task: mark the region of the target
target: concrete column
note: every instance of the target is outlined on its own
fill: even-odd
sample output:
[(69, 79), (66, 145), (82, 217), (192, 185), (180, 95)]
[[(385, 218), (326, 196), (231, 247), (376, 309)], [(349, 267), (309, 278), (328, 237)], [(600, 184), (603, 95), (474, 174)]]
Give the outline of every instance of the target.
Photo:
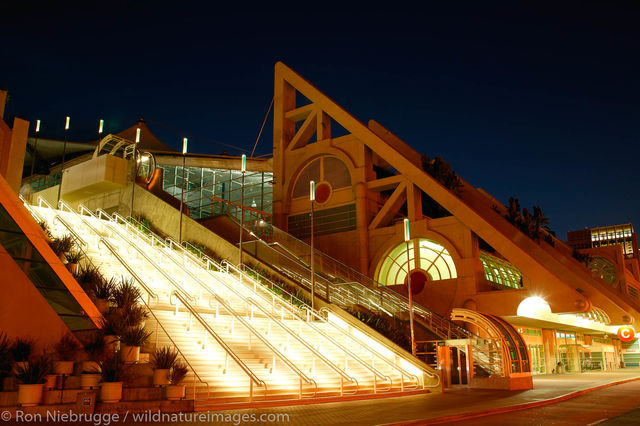
[(356, 192), (356, 225), (358, 230), (360, 250), (359, 249), (360, 257), (359, 262), (360, 268), (360, 272), (366, 275), (369, 275), (369, 242), (367, 204), (367, 187), (365, 182), (356, 183), (355, 194)]
[(557, 346), (555, 334), (554, 330), (547, 329), (543, 329), (542, 332), (543, 342), (543, 346), (545, 358), (545, 367), (547, 374), (550, 374), (555, 368), (558, 361), (556, 357), (557, 351)]

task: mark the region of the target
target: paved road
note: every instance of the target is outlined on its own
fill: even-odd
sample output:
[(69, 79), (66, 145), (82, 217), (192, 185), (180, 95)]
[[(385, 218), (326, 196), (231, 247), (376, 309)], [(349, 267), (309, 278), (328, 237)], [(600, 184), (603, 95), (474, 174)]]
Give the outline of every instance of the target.
[(587, 393), (583, 395), (558, 403), (536, 408), (456, 422), (461, 425), (555, 425), (588, 425), (605, 424), (612, 425), (631, 424), (636, 425), (640, 424), (640, 381), (635, 381), (617, 385)]

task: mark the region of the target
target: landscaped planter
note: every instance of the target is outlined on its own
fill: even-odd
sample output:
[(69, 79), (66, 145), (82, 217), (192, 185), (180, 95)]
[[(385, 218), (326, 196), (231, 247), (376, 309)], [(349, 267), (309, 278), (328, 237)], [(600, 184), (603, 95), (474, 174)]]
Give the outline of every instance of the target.
[(101, 314), (103, 314), (107, 312), (109, 307), (109, 303), (108, 299), (101, 299), (97, 298), (99, 299), (95, 299), (95, 304), (98, 310)]
[(80, 379), (81, 389), (97, 389), (100, 385), (101, 378), (101, 374), (89, 374), (83, 373), (85, 374), (81, 374)]
[(140, 353), (140, 346), (129, 346), (122, 344), (120, 352), (121, 360), (127, 364), (135, 363), (139, 361)]
[(122, 382), (103, 382), (101, 386), (100, 393), (100, 398), (102, 402), (108, 403), (112, 403), (119, 402), (122, 398)]
[(60, 375), (71, 375), (73, 374), (74, 362), (72, 361), (54, 361), (53, 370), (54, 368), (54, 373)]
[(20, 384), (18, 388), (18, 404), (24, 407), (30, 407), (38, 405), (41, 403), (43, 394), (43, 385), (45, 385), (41, 383), (39, 384)]
[(45, 389), (50, 390), (55, 388), (57, 383), (57, 379), (58, 375), (56, 374), (51, 374), (46, 376), (46, 382), (44, 386)]
[(169, 400), (179, 400), (185, 397), (186, 393), (186, 390), (184, 385), (169, 385), (165, 387), (166, 391), (166, 398)]
[(154, 370), (153, 381), (153, 385), (156, 386), (164, 386), (170, 384), (170, 380), (169, 375), (170, 370), (168, 369), (156, 369)]

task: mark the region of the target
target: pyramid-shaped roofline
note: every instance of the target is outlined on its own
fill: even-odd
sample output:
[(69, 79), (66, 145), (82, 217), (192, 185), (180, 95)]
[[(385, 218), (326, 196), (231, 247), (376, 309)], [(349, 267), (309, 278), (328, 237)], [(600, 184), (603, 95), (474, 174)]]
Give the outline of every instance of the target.
[(153, 132), (151, 132), (143, 118), (140, 118), (136, 124), (116, 134), (118, 136), (128, 140), (135, 141), (137, 128), (140, 128), (140, 140), (138, 147), (143, 150), (153, 151), (176, 152), (176, 151), (158, 139)]

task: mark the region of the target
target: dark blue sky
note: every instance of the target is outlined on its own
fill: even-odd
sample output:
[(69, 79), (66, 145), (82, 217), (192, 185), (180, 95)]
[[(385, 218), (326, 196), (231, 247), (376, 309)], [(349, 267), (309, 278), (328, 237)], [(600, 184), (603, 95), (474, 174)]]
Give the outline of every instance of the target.
[[(100, 2), (100, 7), (82, 4), (35, 6), (23, 1), (2, 5), (0, 85), (11, 91), (6, 114), (42, 120), (42, 136), (60, 136), (66, 114), (72, 116), (71, 140), (92, 138), (99, 118), (105, 118), (107, 131), (119, 131), (143, 116), (161, 138), (178, 150), (182, 136), (190, 137), (190, 151), (219, 153), (230, 145), (250, 150), (272, 96), (274, 62), (282, 60), (363, 121), (374, 118), (423, 153), (443, 156), (461, 176), (505, 202), (513, 194), (526, 206), (540, 203), (561, 238), (570, 229), (633, 221), (640, 228), (640, 202), (636, 173), (640, 148), (640, 7), (636, 1), (564, 2), (427, 2), (419, 9), (397, 3), (378, 10), (372, 7), (348, 8), (313, 2), (290, 9), (255, 8), (248, 3), (235, 10), (175, 3), (173, 7), (157, 2)], [(271, 153), (271, 121), (258, 146), (259, 154)]]

